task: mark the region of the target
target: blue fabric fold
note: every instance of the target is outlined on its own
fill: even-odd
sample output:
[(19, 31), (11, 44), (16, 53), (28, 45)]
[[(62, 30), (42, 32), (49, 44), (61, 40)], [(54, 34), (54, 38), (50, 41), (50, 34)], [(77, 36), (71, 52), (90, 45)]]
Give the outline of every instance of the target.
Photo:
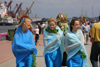
[(12, 51), (14, 55), (16, 58), (16, 62), (17, 66), (21, 61), (25, 60), (25, 58), (30, 57), (32, 57), (32, 55), (34, 52), (36, 57), (37, 53), (37, 50), (35, 46), (34, 36), (33, 35), (29, 29), (27, 32), (23, 33), (21, 25), (20, 27), (17, 28), (19, 29), (17, 29), (13, 39), (12, 46)]
[(49, 53), (48, 52), (45, 56), (45, 59), (46, 67), (61, 67), (62, 61), (60, 48), (59, 47), (56, 51)]
[(78, 53), (75, 54), (75, 55), (68, 60), (67, 65), (69, 67), (83, 67), (83, 60), (80, 54)]

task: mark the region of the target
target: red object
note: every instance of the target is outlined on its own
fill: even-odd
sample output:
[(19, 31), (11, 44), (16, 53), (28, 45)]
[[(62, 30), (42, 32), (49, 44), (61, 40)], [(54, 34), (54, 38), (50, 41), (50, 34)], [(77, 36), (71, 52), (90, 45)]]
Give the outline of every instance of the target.
[(1, 40), (1, 36), (7, 36), (9, 34), (6, 32), (4, 33), (0, 33), (0, 42)]
[(8, 15), (6, 13), (3, 15)]

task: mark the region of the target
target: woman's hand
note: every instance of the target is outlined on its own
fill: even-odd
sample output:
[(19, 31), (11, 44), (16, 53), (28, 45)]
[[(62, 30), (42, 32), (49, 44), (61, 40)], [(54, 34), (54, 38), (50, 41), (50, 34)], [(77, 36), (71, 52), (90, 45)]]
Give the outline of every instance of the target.
[(60, 40), (61, 38), (61, 36), (59, 36), (58, 35), (57, 40)]

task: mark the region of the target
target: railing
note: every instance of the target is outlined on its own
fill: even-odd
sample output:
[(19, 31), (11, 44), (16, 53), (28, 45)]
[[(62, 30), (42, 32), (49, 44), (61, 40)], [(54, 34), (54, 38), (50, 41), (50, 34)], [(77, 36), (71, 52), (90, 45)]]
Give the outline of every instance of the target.
[(0, 42), (2, 40), (1, 37), (4, 36), (6, 37), (6, 41), (8, 39), (7, 35), (9, 34), (6, 32), (4, 33), (0, 33)]
[[(4, 41), (5, 40), (11, 40), (9, 35), (9, 37), (8, 38), (8, 34), (11, 35), (11, 33), (10, 34), (6, 32), (2, 33), (0, 33), (0, 41), (2, 41), (3, 40), (2, 37), (5, 37)], [(35, 34), (35, 29), (33, 29), (32, 30)], [(14, 33), (12, 31), (10, 31), (10, 32)]]

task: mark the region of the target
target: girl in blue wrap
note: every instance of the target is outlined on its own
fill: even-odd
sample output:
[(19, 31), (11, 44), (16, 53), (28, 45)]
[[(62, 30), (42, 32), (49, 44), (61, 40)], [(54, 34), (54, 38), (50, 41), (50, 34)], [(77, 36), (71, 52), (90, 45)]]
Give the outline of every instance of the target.
[(21, 21), (20, 25), (17, 29), (14, 35), (12, 45), (12, 51), (14, 55), (16, 58), (16, 67), (35, 67), (36, 65), (36, 60), (35, 62), (36, 58), (37, 50), (35, 46), (35, 43), (33, 33), (32, 35), (30, 24), (31, 26), (31, 20), (28, 18), (23, 18)]
[(46, 66), (47, 67), (61, 67), (62, 61), (62, 59), (63, 55), (62, 57), (63, 53), (64, 49), (63, 51), (64, 42), (64, 38), (63, 33), (57, 25), (56, 27), (56, 19), (52, 17), (48, 20), (48, 26), (44, 29), (43, 36), (44, 50), (44, 55)]
[(72, 19), (72, 20), (69, 27), (68, 26), (68, 30), (65, 36), (65, 42), (66, 50), (68, 53), (67, 59), (67, 63), (68, 67), (90, 67), (88, 61), (88, 57), (84, 44), (84, 40), (82, 32), (79, 28), (80, 28), (80, 25), (78, 20), (76, 19)]

